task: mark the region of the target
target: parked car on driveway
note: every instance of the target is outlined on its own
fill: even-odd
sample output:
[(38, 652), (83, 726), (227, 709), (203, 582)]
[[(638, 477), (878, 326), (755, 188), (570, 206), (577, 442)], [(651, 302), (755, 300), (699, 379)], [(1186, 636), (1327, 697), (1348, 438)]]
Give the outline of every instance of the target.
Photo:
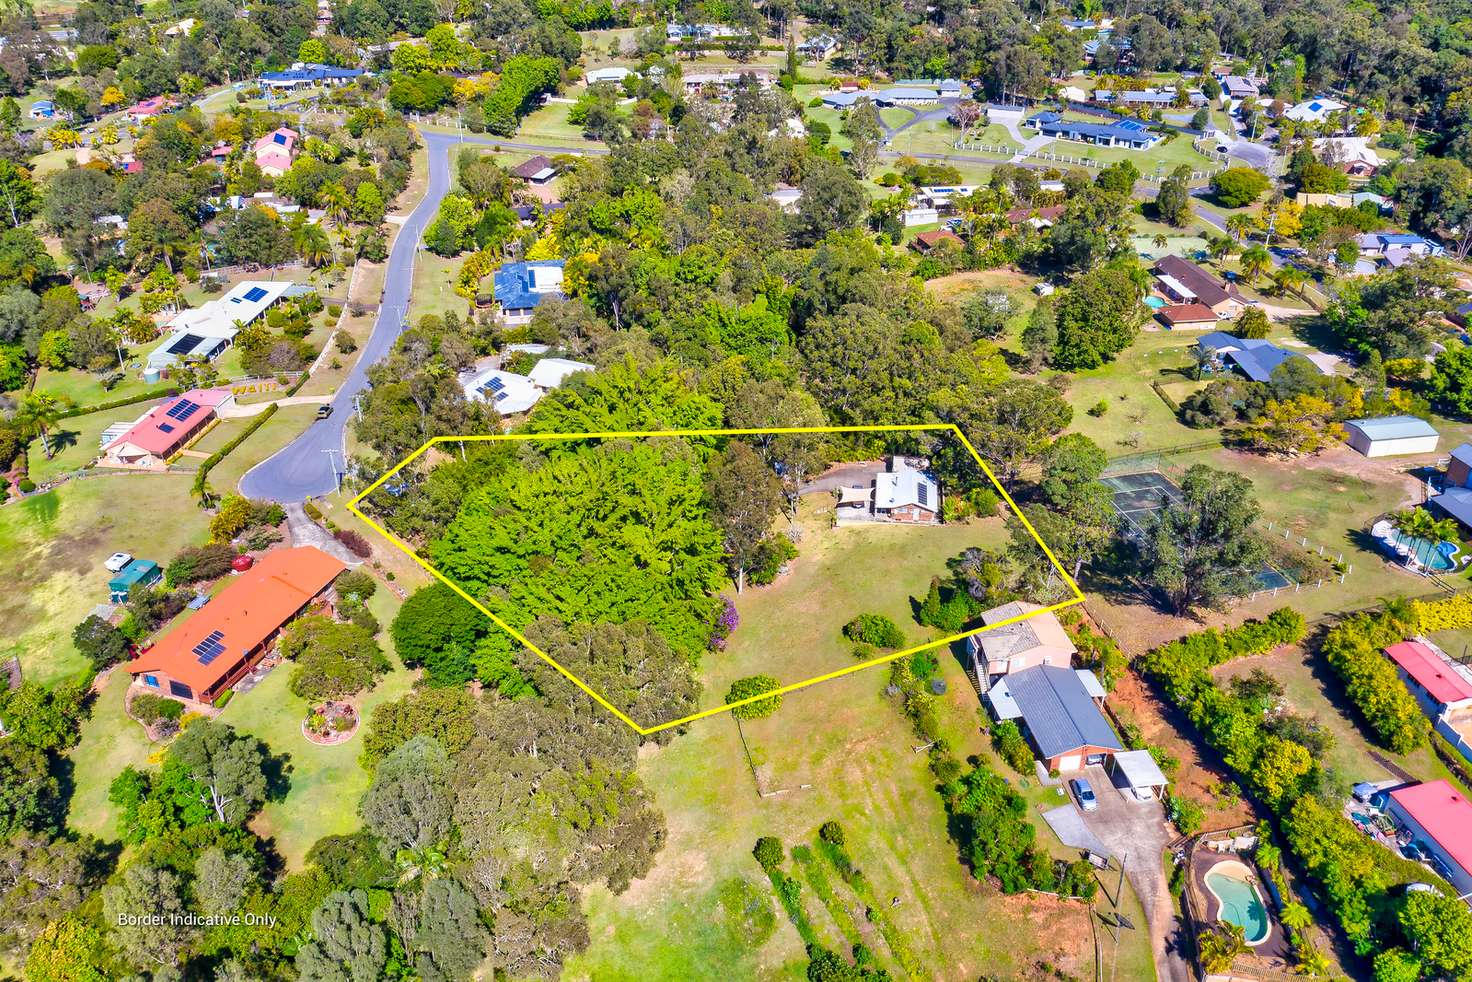
[(108, 571), (116, 573), (119, 572), (131, 562), (133, 557), (129, 554), (124, 552), (117, 552), (112, 555), (104, 562), (104, 566)]
[(1081, 778), (1070, 779), (1070, 787), (1081, 809), (1086, 812), (1097, 810), (1098, 804), (1096, 797), (1087, 779)]

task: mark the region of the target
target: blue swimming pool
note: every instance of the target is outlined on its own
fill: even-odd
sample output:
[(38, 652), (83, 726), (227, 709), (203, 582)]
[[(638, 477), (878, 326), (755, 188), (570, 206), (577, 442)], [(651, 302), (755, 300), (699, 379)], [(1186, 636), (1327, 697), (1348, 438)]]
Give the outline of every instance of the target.
[(1168, 304), (1163, 298), (1153, 296), (1149, 296), (1143, 301), (1146, 305), (1155, 310), (1162, 308)]
[(1268, 937), (1269, 923), (1266, 909), (1256, 887), (1246, 877), (1245, 868), (1239, 863), (1231, 861), (1216, 865), (1203, 876), (1207, 886), (1219, 901), (1218, 920), (1243, 928), (1245, 942), (1250, 945), (1260, 944)]

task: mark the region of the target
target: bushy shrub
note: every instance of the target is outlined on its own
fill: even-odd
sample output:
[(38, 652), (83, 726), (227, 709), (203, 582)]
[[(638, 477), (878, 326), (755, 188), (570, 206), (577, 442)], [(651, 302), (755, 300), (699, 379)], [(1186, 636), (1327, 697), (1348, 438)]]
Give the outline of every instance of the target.
[(227, 543), (212, 543), (207, 545), (182, 549), (168, 565), (165, 571), (165, 581), (171, 588), (217, 578), (230, 572), (236, 553)]
[(861, 614), (843, 626), (843, 633), (848, 639), (873, 645), (879, 648), (898, 648), (903, 646), (905, 639), (898, 626), (887, 616), (880, 614)]
[(142, 693), (132, 698), (131, 707), (133, 715), (145, 724), (152, 725), (162, 720), (178, 721), (184, 712), (184, 705), (178, 701), (149, 693)]
[(372, 553), (372, 549), (366, 538), (356, 531), (348, 529), (338, 529), (333, 533), (335, 538), (352, 553), (359, 558), (368, 558)]
[(840, 823), (835, 820), (828, 820), (821, 825), (819, 831), (819, 838), (823, 841), (841, 847), (846, 846), (846, 836)]
[[(729, 689), (725, 701), (728, 704), (776, 690), (781, 687), (777, 679), (767, 675), (757, 675), (736, 680)], [(732, 715), (740, 719), (757, 719), (772, 715), (780, 706), (783, 700), (779, 694), (765, 699), (760, 699), (731, 710)]]
[(747, 574), (748, 582), (754, 585), (767, 585), (774, 581), (782, 566), (798, 556), (798, 550), (795, 544), (785, 535), (778, 534), (769, 536), (760, 543), (754, 564)]
[(355, 596), (359, 602), (365, 602), (375, 594), (377, 587), (377, 580), (373, 575), (364, 570), (350, 570), (344, 572), (337, 577), (334, 585), (339, 597)]
[(1415, 699), (1403, 684), (1393, 663), (1382, 654), (1382, 649), (1404, 638), (1413, 628), (1395, 610), (1354, 615), (1327, 632), (1320, 650), (1328, 663), (1343, 681), (1346, 692), (1370, 727), (1377, 742), (1398, 754), (1404, 754), (1426, 744), (1431, 726)]
[(1168, 816), (1181, 834), (1187, 836), (1193, 835), (1199, 832), (1204, 822), (1204, 809), (1196, 802), (1177, 794), (1170, 794), (1168, 798)]
[(756, 842), (753, 849), (753, 856), (764, 870), (771, 871), (779, 867), (785, 859), (785, 852), (780, 841), (774, 837), (768, 836), (762, 836)]
[(1023, 774), (1031, 773), (1033, 769), (1033, 754), (1016, 723), (1011, 720), (1003, 720), (994, 725), (991, 734), (993, 747), (1006, 763), (1016, 771)]

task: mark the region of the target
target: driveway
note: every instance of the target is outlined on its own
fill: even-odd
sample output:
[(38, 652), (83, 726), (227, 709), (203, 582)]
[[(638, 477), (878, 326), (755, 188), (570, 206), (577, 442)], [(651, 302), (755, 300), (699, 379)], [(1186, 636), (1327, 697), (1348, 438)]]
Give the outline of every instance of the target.
[(804, 495), (817, 492), (830, 492), (847, 487), (870, 487), (878, 474), (884, 471), (885, 465), (883, 461), (845, 463), (833, 466), (814, 479), (801, 485), (798, 493)]
[[(1096, 794), (1099, 808), (1082, 816), (1091, 832), (1106, 845), (1116, 861), (1124, 863), (1126, 876), (1145, 910), (1148, 926), (1135, 926), (1150, 933), (1158, 976), (1164, 982), (1192, 982), (1194, 976), (1180, 948), (1186, 941), (1184, 929), (1175, 914), (1169, 890), (1169, 875), (1163, 860), (1163, 850), (1176, 835), (1166, 822), (1160, 801), (1141, 802), (1121, 794), (1103, 767), (1089, 767), (1085, 773)], [(1104, 874), (1106, 892), (1112, 891), (1113, 885)]]

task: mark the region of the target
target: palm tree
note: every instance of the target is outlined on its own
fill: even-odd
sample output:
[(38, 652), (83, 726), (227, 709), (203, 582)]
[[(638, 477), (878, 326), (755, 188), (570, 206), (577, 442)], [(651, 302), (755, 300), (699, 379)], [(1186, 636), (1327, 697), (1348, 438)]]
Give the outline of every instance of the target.
[(1396, 513), (1391, 519), (1391, 523), (1402, 536), (1429, 540), (1440, 523), (1425, 509), (1416, 507)]
[(44, 454), (48, 460), (52, 458), (53, 451), (49, 443), (49, 429), (59, 421), (62, 411), (70, 401), (47, 393), (32, 392), (27, 394), (12, 418), (15, 425), (26, 438), (39, 437), (42, 443)]
[(1272, 277), (1279, 290), (1285, 294), (1290, 292), (1301, 296), (1303, 287), (1311, 277), (1309, 273), (1293, 265), (1284, 265), (1273, 272)]
[(294, 245), (304, 261), (314, 268), (323, 266), (332, 260), (332, 246), (326, 231), (317, 223), (304, 223), (293, 232)]
[(1293, 970), (1295, 974), (1318, 977), (1331, 975), (1332, 967), (1326, 955), (1316, 947), (1309, 946), (1295, 950), (1296, 963)]
[(1250, 950), (1245, 942), (1245, 933), (1243, 927), (1233, 924), (1221, 923), (1212, 928), (1202, 932), (1198, 939), (1198, 947), (1202, 968), (1209, 974), (1223, 974), (1229, 972), (1236, 959)]
[(1243, 241), (1256, 225), (1256, 219), (1251, 215), (1244, 213), (1237, 213), (1227, 217), (1224, 224), (1228, 232), (1234, 236), (1238, 241)]
[(1255, 244), (1244, 251), (1239, 259), (1243, 273), (1249, 282), (1256, 280), (1272, 265), (1271, 255), (1265, 247)]
[(1152, 240), (1155, 247), (1162, 250), (1169, 244), (1169, 237), (1163, 233), (1157, 233)]
[(1314, 922), (1313, 916), (1306, 906), (1295, 901), (1285, 904), (1279, 913), (1280, 922), (1296, 934), (1307, 930)]
[(395, 864), (399, 871), (399, 885), (403, 886), (420, 879), (435, 879), (444, 874), (447, 866), (447, 857), (444, 851), (436, 845), (429, 845), (418, 849), (408, 848), (398, 850), (395, 855)]
[(351, 214), (353, 202), (343, 186), (336, 182), (329, 182), (322, 187), (319, 193), (319, 198), (329, 219), (336, 225), (342, 227)]

